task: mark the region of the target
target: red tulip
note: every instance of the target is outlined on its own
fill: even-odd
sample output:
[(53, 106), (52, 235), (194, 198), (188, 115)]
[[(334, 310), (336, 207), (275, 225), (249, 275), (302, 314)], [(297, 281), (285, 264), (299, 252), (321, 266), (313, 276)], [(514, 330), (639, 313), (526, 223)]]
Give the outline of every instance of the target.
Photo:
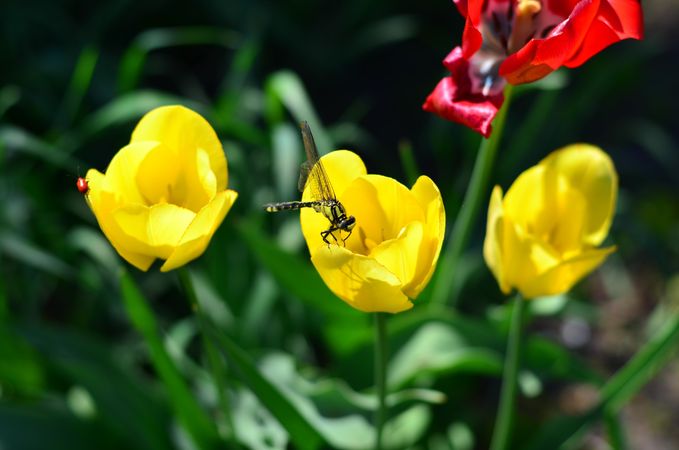
[(627, 38), (642, 39), (643, 25), (641, 6), (638, 0), (453, 0), (466, 20), (461, 47), (455, 47), (442, 63), (452, 73), (440, 81), (422, 107), (446, 119), (463, 124), (488, 137), (492, 131), (491, 123), (503, 101), (503, 90), (507, 81), (513, 85), (536, 81), (562, 66), (572, 68), (581, 65), (591, 57), (613, 43)]

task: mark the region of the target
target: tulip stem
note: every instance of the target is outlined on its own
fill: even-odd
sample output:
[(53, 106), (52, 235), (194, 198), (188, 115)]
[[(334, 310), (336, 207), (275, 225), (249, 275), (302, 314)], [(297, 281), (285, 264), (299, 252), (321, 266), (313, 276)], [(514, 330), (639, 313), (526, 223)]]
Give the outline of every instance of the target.
[(520, 346), (523, 323), (523, 313), (525, 301), (521, 295), (517, 293), (514, 300), (507, 346), (503, 376), (500, 400), (494, 431), (491, 444), (491, 450), (504, 450), (508, 448), (511, 435), (511, 428), (514, 416), (514, 405), (516, 396), (518, 371), (520, 354)]
[(482, 138), (467, 190), (442, 256), (437, 276), (434, 282), (431, 300), (431, 307), (439, 307), (448, 301), (455, 302), (457, 297), (451, 300), (451, 291), (456, 280), (455, 274), (462, 253), (469, 239), (472, 227), (478, 215), (481, 204), (486, 199), (487, 195), (489, 180), (497, 150), (502, 137), (507, 113), (512, 95), (512, 84), (507, 84), (504, 91), (504, 101), (493, 123), (493, 131), (488, 139)]
[(387, 346), (386, 317), (386, 313), (375, 313), (375, 362), (374, 366), (376, 393), (378, 398), (378, 403), (375, 414), (375, 427), (376, 433), (375, 450), (382, 450), (382, 443), (383, 429), (387, 418), (386, 395), (387, 391), (386, 378), (387, 354)]
[(236, 430), (231, 411), (230, 402), (225, 384), (226, 379), (224, 362), (212, 342), (208, 336), (209, 328), (208, 320), (201, 307), (197, 296), (189, 270), (185, 268), (179, 268), (177, 272), (191, 308), (195, 315), (201, 336), (203, 347), (217, 392), (220, 409), (231, 432), (232, 441), (238, 446), (238, 442)]

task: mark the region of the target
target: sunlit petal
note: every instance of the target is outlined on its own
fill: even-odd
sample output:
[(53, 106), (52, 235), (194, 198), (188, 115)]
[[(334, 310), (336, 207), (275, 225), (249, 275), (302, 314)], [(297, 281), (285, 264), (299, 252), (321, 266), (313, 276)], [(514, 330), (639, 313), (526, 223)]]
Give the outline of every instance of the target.
[(201, 255), (207, 247), (212, 236), (230, 210), (237, 198), (238, 194), (232, 190), (227, 190), (217, 194), (214, 199), (201, 209), (187, 228), (178, 244), (161, 268), (161, 271), (169, 271), (181, 266)]
[(402, 293), (400, 280), (392, 273), (374, 259), (361, 255), (355, 254), (344, 248), (335, 246), (321, 246), (312, 256), (312, 261), (327, 286), (340, 298), (356, 309), (366, 312), (386, 312), (395, 313), (404, 311), (411, 308), (412, 304), (406, 295)]

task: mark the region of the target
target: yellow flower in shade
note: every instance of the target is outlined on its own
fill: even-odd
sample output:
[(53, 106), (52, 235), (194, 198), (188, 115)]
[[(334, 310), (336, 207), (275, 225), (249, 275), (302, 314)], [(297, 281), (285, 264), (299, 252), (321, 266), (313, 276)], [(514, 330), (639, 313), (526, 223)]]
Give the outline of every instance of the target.
[[(411, 300), (416, 298), (431, 278), (440, 252), (445, 230), (445, 213), (440, 191), (430, 178), (422, 175), (410, 190), (392, 178), (367, 173), (362, 160), (351, 151), (339, 150), (325, 155), (321, 159), (338, 199), (346, 209), (347, 214), (355, 216), (356, 224), (343, 246), (341, 239), (347, 238), (347, 233), (334, 232), (340, 245), (329, 245), (322, 241), (321, 232), (328, 229), (329, 220), (309, 207), (301, 210), (301, 227), (311, 255), (312, 262), (327, 286), (340, 298), (356, 309), (366, 312), (384, 312), (397, 313), (413, 307)], [(303, 201), (312, 200), (308, 185), (303, 194)], [(327, 240), (334, 242), (330, 235)]]
[(616, 203), (618, 179), (613, 163), (607, 154), (597, 147), (586, 144), (574, 144), (553, 152), (538, 164), (520, 175), (503, 198), (501, 188), (496, 186), (491, 196), (484, 248), (484, 259), (497, 280), (502, 291), (507, 294), (515, 287), (525, 298), (564, 293), (583, 277), (599, 266), (616, 247), (597, 248), (607, 236), (612, 220)]
[(181, 106), (167, 106), (152, 110), (141, 119), (134, 131), (130, 143), (115, 155), (104, 174), (90, 168), (87, 174), (89, 203), (104, 233), (118, 253), (131, 264), (145, 272), (157, 257), (164, 260), (161, 271), (168, 271), (179, 267), (200, 256), (206, 248), (212, 236), (237, 198), (236, 191), (226, 189), (228, 182), (227, 161), (221, 144), (215, 132), (205, 119), (195, 112)]

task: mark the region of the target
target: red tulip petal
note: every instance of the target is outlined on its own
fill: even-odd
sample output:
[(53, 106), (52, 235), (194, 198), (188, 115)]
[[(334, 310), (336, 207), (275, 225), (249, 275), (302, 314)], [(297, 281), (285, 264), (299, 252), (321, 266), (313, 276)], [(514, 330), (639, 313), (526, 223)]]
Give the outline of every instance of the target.
[(445, 119), (463, 124), (486, 137), (490, 135), (492, 130), (491, 123), (504, 100), (503, 92), (493, 95), (485, 96), (479, 93), (470, 92), (472, 84), (469, 75), (469, 62), (462, 57), (462, 48), (456, 47), (447, 57), (443, 64), (450, 70), (451, 75), (442, 79), (426, 100), (423, 106), (424, 111), (432, 112)]
[(561, 66), (579, 50), (587, 33), (595, 19), (599, 9), (600, 0), (582, 0), (575, 7), (568, 18), (562, 22), (544, 39), (532, 39), (517, 52), (507, 57), (500, 67), (500, 75), (504, 77), (512, 84), (518, 84), (536, 81)]
[(621, 40), (630, 38), (635, 39), (643, 39), (643, 19), (641, 5), (638, 0), (603, 0), (600, 6), (598, 15), (585, 37), (580, 48), (564, 65), (570, 68), (578, 67), (590, 58), (610, 45)]
[(480, 30), (483, 7), (484, 0), (454, 0), (458, 8), (466, 20), (462, 38), (462, 48), (464, 57), (468, 59), (481, 48), (483, 39)]

